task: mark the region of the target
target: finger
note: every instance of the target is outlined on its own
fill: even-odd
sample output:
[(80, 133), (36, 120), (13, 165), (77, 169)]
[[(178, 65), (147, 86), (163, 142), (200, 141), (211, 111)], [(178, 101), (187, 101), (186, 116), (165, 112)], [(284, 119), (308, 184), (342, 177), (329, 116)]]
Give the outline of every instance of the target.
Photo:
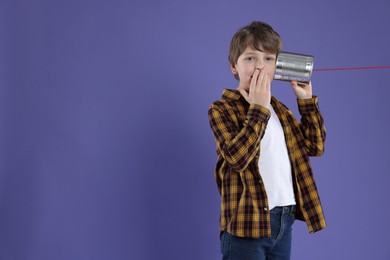
[(291, 81), (291, 85), (293, 89), (298, 91), (302, 90), (307, 91), (311, 91), (311, 82), (307, 83), (294, 81)]
[(272, 91), (270, 90), (271, 86), (271, 79), (268, 74), (268, 72), (265, 79), (266, 81), (266, 86), (265, 90), (268, 92)]
[(266, 69), (263, 69), (259, 76), (258, 84), (259, 88), (261, 91), (265, 91), (267, 88), (267, 83), (268, 73)]
[(256, 68), (252, 76), (250, 87), (250, 92), (255, 90), (258, 80), (259, 74), (260, 74), (260, 70)]
[(298, 85), (297, 81), (293, 80), (292, 82), (291, 80), (291, 85), (294, 91), (295, 92), (299, 86)]
[(296, 87), (297, 85), (297, 81), (296, 80), (292, 80), (291, 83), (292, 87)]

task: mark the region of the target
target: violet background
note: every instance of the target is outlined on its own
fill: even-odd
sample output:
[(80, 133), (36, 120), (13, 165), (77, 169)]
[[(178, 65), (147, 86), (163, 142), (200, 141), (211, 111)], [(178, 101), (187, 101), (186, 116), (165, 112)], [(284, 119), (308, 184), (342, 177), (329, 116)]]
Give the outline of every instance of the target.
[[(215, 146), (207, 118), (207, 110), (212, 101), (219, 99), (223, 88), (235, 88), (237, 84), (229, 69), (227, 58), (229, 41), (236, 30), (254, 20), (269, 22), (283, 36), (284, 50), (315, 55), (315, 68), (390, 65), (389, 39), (390, 0), (356, 1), (255, 1), (251, 0), (233, 1), (182, 1), (67, 0), (0, 0), (0, 260), (135, 259), (220, 259), (218, 230), (219, 196), (213, 175), (216, 159)], [(390, 70), (320, 72), (314, 73), (312, 79), (315, 94), (319, 96), (321, 110), (325, 118), (328, 134), (325, 156), (311, 159), (329, 227), (313, 235), (308, 234), (306, 226), (300, 222), (295, 223), (292, 259), (305, 260), (390, 259), (389, 232), (390, 163), (389, 152)], [(272, 92), (297, 114), (295, 98), (287, 82), (273, 81)]]

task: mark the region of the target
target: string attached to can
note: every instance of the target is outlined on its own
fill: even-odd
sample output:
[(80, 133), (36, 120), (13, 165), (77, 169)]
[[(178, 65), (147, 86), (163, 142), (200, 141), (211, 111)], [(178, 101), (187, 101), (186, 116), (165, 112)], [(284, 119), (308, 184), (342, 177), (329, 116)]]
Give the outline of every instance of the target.
[(364, 70), (381, 69), (390, 69), (390, 66), (369, 66), (365, 67), (348, 67), (330, 68), (323, 68), (313, 69), (313, 71), (329, 71), (346, 70)]

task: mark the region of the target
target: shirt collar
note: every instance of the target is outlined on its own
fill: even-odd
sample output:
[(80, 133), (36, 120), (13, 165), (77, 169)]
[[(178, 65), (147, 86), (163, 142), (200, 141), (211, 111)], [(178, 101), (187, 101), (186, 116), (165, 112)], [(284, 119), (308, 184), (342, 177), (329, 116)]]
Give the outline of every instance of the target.
[[(239, 91), (237, 90), (228, 89), (224, 89), (222, 95), (223, 98), (231, 99), (236, 100), (242, 99), (243, 100), (246, 102), (246, 101)], [(274, 108), (274, 110), (276, 106), (277, 108), (275, 109), (281, 112), (284, 112), (282, 107), (281, 107), (279, 103), (274, 96), (271, 96), (271, 104)]]
[(226, 98), (236, 100), (238, 100), (243, 97), (242, 96), (238, 90), (224, 89), (222, 95), (223, 98)]

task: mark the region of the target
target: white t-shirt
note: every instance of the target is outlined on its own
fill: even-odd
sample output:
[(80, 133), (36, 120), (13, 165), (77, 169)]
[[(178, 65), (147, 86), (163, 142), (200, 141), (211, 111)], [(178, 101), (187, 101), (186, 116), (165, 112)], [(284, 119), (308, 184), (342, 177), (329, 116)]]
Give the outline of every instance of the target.
[(271, 105), (267, 108), (269, 108), (271, 112), (271, 116), (268, 122), (268, 124), (260, 144), (260, 153), (259, 164), (260, 174), (263, 180), (267, 194), (269, 206), (270, 210), (277, 206), (296, 205), (292, 180), (292, 172), (283, 129), (278, 117)]

